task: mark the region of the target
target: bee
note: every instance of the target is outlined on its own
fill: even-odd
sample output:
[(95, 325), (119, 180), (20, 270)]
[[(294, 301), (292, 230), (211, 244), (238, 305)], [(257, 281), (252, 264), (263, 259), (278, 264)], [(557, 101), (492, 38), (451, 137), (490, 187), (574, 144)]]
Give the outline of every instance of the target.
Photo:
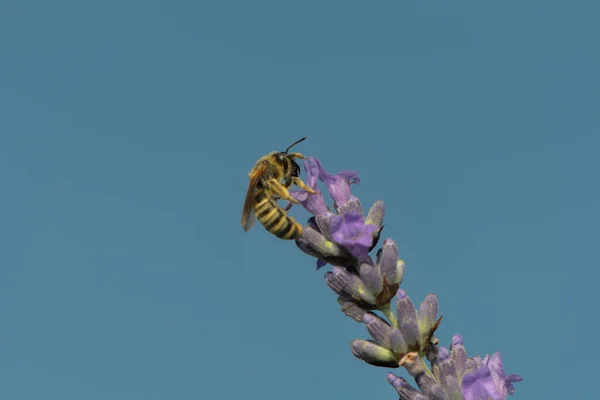
[(266, 230), (279, 238), (286, 240), (294, 240), (302, 235), (302, 226), (293, 218), (287, 215), (286, 211), (275, 202), (280, 199), (287, 200), (291, 203), (298, 204), (298, 201), (289, 194), (288, 188), (293, 184), (311, 194), (317, 193), (309, 187), (299, 178), (300, 168), (295, 159), (307, 159), (301, 153), (288, 153), (292, 147), (306, 139), (306, 136), (290, 145), (284, 152), (272, 152), (260, 158), (252, 169), (249, 174), (250, 181), (243, 208), (241, 223), (244, 230), (249, 231), (255, 223), (257, 218)]

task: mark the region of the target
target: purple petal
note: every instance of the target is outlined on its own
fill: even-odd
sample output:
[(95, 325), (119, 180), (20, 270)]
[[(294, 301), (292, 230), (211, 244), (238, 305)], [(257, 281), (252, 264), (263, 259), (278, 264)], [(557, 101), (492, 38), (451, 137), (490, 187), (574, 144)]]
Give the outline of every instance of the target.
[(314, 162), (318, 165), (319, 171), (319, 179), (325, 183), (330, 194), (334, 201), (337, 209), (338, 208), (345, 205), (352, 196), (350, 185), (351, 183), (358, 184), (360, 181), (356, 172), (344, 170), (335, 175), (333, 175), (326, 171), (321, 165), (318, 159), (314, 158)]
[(317, 181), (319, 174), (319, 163), (310, 158), (304, 161), (304, 165), (307, 177), (306, 182), (307, 186), (320, 193), (311, 194), (303, 190), (290, 190), (290, 195), (300, 202), (303, 207), (313, 215), (320, 215), (329, 212), (322, 195), (318, 190)]
[(501, 377), (503, 381), (506, 377), (505, 369), (504, 369), (502, 361), (500, 352), (496, 352), (489, 357), (488, 362), (488, 366), (492, 372), (496, 375), (500, 377)]
[(321, 215), (329, 212), (324, 199), (321, 193), (311, 194), (303, 190), (289, 190), (290, 195), (300, 202), (300, 203), (307, 211), (313, 215)]
[(462, 393), (465, 399), (466, 400), (476, 400), (483, 399), (504, 400), (505, 398), (501, 390), (499, 392), (491, 372), (487, 365), (481, 365), (477, 370), (468, 372), (463, 377), (461, 385)]
[(513, 383), (521, 382), (523, 379), (520, 375), (514, 374), (510, 374), (506, 379), (505, 383), (506, 385), (507, 391), (509, 395), (513, 395), (515, 391), (515, 389)]
[(513, 382), (519, 382), (523, 380), (519, 375), (513, 374), (510, 375), (510, 382), (507, 377), (505, 371), (502, 361), (500, 352), (496, 352), (490, 356), (487, 360), (487, 365), (490, 370), (496, 386), (496, 390), (505, 394), (510, 394), (514, 393), (514, 387)]
[(304, 163), (305, 171), (307, 175), (307, 179), (306, 183), (311, 189), (316, 190), (317, 188), (317, 182), (319, 175), (320, 170), (320, 166), (319, 161), (311, 157), (303, 161)]
[(348, 250), (348, 252), (361, 261), (367, 259), (369, 251), (373, 241), (373, 232), (376, 227), (373, 225), (364, 225), (364, 219), (360, 214), (350, 212), (340, 216), (332, 216), (330, 224), (331, 233), (333, 240)]
[(476, 382), (472, 383), (474, 384), (470, 384), (466, 389), (464, 383), (461, 389), (464, 400), (493, 400), (500, 399), (497, 397), (495, 398), (491, 396), (485, 387), (480, 385)]
[(339, 177), (353, 184), (360, 184), (360, 179), (356, 171), (346, 170), (342, 170), (336, 175)]

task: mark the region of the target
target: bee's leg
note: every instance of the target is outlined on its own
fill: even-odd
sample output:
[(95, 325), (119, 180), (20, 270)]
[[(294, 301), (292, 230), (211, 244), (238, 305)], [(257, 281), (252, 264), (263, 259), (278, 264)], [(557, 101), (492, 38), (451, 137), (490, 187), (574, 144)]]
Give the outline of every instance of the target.
[(292, 183), (309, 193), (311, 194), (315, 194), (318, 193), (305, 184), (299, 177), (292, 177)]
[(288, 201), (288, 204), (284, 207), (284, 211), (286, 211), (286, 212), (290, 210), (292, 208), (293, 204), (293, 203)]
[(271, 192), (275, 195), (281, 198), (289, 201), (293, 203), (298, 204), (299, 202), (289, 194), (288, 190), (278, 181), (275, 179), (268, 179), (267, 183)]

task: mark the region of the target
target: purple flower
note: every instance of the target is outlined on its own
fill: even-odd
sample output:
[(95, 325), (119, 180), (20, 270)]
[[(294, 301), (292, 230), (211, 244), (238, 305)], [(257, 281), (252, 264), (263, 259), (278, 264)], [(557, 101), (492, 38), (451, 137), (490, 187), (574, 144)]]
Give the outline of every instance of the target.
[(359, 184), (360, 182), (357, 172), (353, 171), (343, 170), (334, 175), (323, 169), (318, 159), (314, 158), (315, 165), (318, 169), (319, 179), (326, 184), (328, 190), (334, 202), (334, 207), (338, 209), (346, 204), (350, 199), (355, 198), (351, 193), (350, 184)]
[[(343, 171), (336, 175), (326, 172), (316, 158), (310, 158), (304, 163), (307, 174), (307, 184), (316, 190), (316, 177), (325, 182), (336, 206), (334, 215), (325, 205), (321, 195), (309, 195), (305, 192), (295, 192), (294, 196), (315, 216), (309, 219), (308, 226), (304, 228), (302, 236), (295, 242), (301, 250), (317, 259), (317, 270), (328, 263), (334, 266), (331, 272), (327, 273), (325, 277), (327, 284), (340, 295), (339, 302), (348, 315), (360, 321), (365, 311), (389, 305), (391, 299), (397, 291), (404, 272), (404, 262), (398, 259), (398, 251), (394, 242), (388, 239), (377, 254), (377, 262), (373, 262), (369, 254), (379, 240), (386, 208), (381, 200), (374, 202), (365, 219), (361, 202), (350, 192), (350, 183), (359, 180), (355, 172)], [(319, 207), (314, 207), (311, 203), (311, 198), (319, 198)]]
[(349, 212), (340, 216), (332, 216), (330, 222), (330, 231), (335, 242), (346, 248), (351, 255), (362, 261), (368, 258), (368, 254), (372, 245), (374, 233), (379, 228), (374, 224), (365, 225), (364, 219), (360, 214), (353, 212)]
[[(518, 375), (512, 374), (507, 377), (501, 360), (500, 353), (494, 353), (491, 357), (486, 355), (482, 360), (479, 356), (468, 358), (460, 335), (456, 334), (453, 338), (450, 350), (442, 347), (432, 353), (432, 357), (428, 357), (431, 363), (433, 375), (433, 379), (418, 379), (417, 383), (422, 395), (429, 395), (436, 392), (445, 394), (439, 398), (462, 398), (466, 400), (503, 400), (514, 393), (514, 382), (519, 382), (523, 379)], [(413, 399), (418, 392), (404, 381), (392, 374), (388, 374), (388, 381), (400, 395), (404, 393), (410, 394), (404, 398)], [(420, 376), (424, 370), (424, 363), (420, 360), (414, 360), (406, 365), (408, 372), (415, 377)]]
[(490, 369), (486, 367), (482, 367), (475, 371), (469, 373), (463, 377), (462, 384), (462, 393), (465, 400), (491, 399), (496, 400), (501, 400), (507, 398), (501, 392), (497, 390)]
[[(376, 366), (396, 368), (402, 366), (414, 377), (419, 389), (413, 388), (402, 378), (390, 373), (387, 378), (402, 399), (420, 400), (433, 399), (498, 400), (514, 393), (514, 383), (523, 380), (518, 374), (506, 375), (499, 352), (486, 357), (468, 357), (460, 335), (454, 335), (450, 349), (439, 347), (434, 334), (443, 318), (438, 315), (438, 300), (434, 294), (428, 294), (417, 310), (405, 291), (399, 288), (404, 272), (404, 263), (399, 257), (398, 248), (392, 239), (385, 239), (374, 261), (369, 254), (378, 243), (386, 210), (382, 201), (375, 202), (365, 217), (361, 203), (351, 192), (351, 184), (360, 182), (356, 172), (344, 170), (334, 175), (324, 170), (318, 159), (309, 157), (304, 163), (307, 175), (307, 185), (317, 191), (317, 180), (324, 182), (333, 201), (333, 211), (326, 205), (322, 194), (310, 195), (304, 191), (290, 192), (313, 216), (295, 243), (303, 252), (317, 258), (317, 269), (329, 263), (333, 268), (324, 275), (327, 285), (338, 294), (338, 301), (344, 313), (358, 322), (364, 323), (372, 340), (354, 340), (351, 345), (352, 353), (359, 359)], [(394, 314), (391, 304), (394, 295), (396, 297)], [(373, 311), (382, 312), (382, 316)]]
[(482, 359), (478, 356), (472, 358), (477, 366), (476, 370), (467, 372), (462, 379), (462, 392), (466, 400), (475, 400), (486, 396), (494, 400), (501, 399), (506, 399), (507, 395), (512, 395), (515, 390), (513, 383), (522, 381), (522, 377), (513, 373), (507, 377), (504, 369), (500, 353), (498, 351), (491, 356), (487, 355)]
[(297, 246), (303, 251), (317, 258), (317, 270), (329, 263), (335, 265), (353, 265), (357, 266), (362, 262), (366, 262), (369, 258), (368, 254), (379, 240), (385, 209), (383, 202), (377, 201), (371, 208), (366, 218), (364, 218), (363, 209), (359, 199), (352, 195), (349, 184), (359, 182), (357, 173), (350, 171), (342, 171), (334, 176), (323, 169), (318, 159), (310, 157), (304, 162), (307, 178), (307, 183), (313, 190), (317, 190), (317, 179), (324, 181), (334, 202), (336, 215), (328, 208), (321, 193), (311, 195), (304, 191), (290, 191), (293, 197), (297, 199), (314, 217), (309, 220), (309, 226), (303, 230), (303, 234), (296, 242)]
[[(303, 207), (312, 214), (316, 216), (331, 213), (325, 204), (323, 196), (321, 193), (311, 194), (303, 190), (290, 190), (290, 195), (300, 202)], [(319, 178), (319, 174), (321, 170), (320, 164), (316, 158), (308, 158), (304, 163), (307, 178), (305, 183), (312, 189), (318, 192), (317, 179)]]

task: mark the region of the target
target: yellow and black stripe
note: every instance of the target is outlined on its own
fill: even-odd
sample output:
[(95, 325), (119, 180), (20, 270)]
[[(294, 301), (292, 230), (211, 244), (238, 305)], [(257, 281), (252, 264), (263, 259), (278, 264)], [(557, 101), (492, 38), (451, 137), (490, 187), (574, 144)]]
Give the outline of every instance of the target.
[(294, 240), (301, 236), (302, 232), (302, 226), (293, 218), (287, 215), (285, 211), (280, 208), (274, 200), (270, 199), (264, 191), (258, 191), (255, 196), (255, 204), (254, 208), (255, 214), (258, 220), (265, 228), (269, 232), (281, 239), (288, 240)]

